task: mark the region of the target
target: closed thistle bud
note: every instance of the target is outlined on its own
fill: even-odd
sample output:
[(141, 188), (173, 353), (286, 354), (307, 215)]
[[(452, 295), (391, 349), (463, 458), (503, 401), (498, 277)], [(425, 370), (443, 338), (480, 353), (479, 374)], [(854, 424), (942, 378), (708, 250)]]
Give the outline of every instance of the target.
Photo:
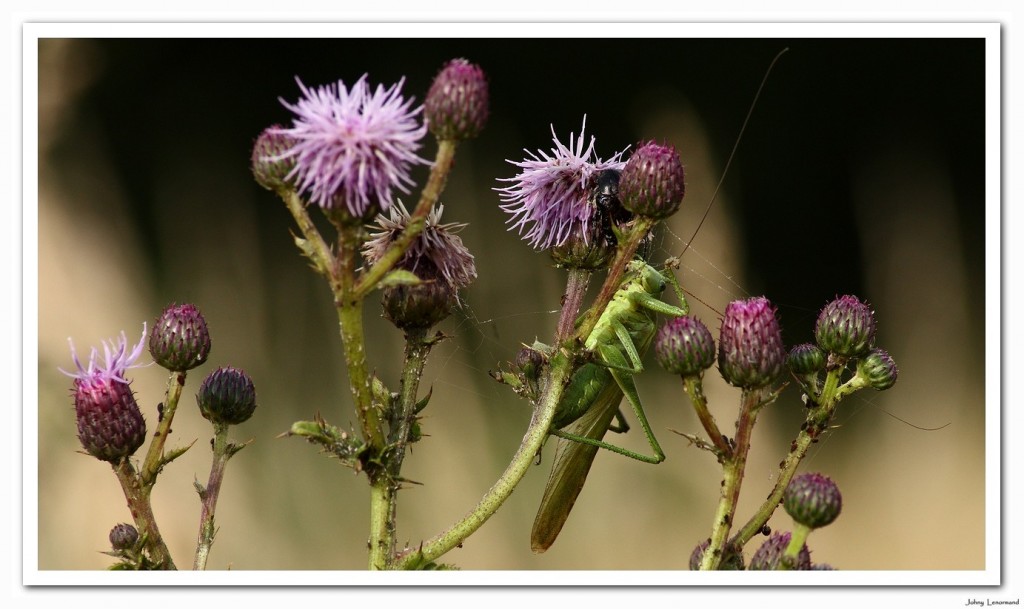
[[(775, 570), (780, 569), (783, 556), (791, 540), (791, 534), (787, 532), (775, 532), (756, 551), (751, 559), (748, 570)], [(804, 544), (798, 554), (796, 564), (794, 568), (798, 570), (809, 570), (811, 565), (809, 549)]]
[(517, 352), (515, 363), (515, 367), (518, 369), (525, 379), (532, 381), (539, 380), (542, 369), (545, 362), (543, 354), (537, 350), (529, 346), (525, 346)]
[(757, 388), (771, 384), (780, 374), (786, 354), (783, 344), (775, 307), (765, 297), (756, 297), (745, 300), (737, 300), (729, 303), (726, 308), (720, 332), (718, 363), (723, 378), (732, 385), (744, 388)]
[(397, 327), (403, 330), (428, 329), (448, 317), (457, 301), (454, 291), (445, 281), (430, 279), (415, 285), (401, 285), (389, 287), (383, 291), (382, 304), (384, 316)]
[(869, 306), (859, 300), (856, 296), (844, 295), (827, 304), (820, 313), (816, 324), (815, 335), (817, 343), (824, 351), (846, 357), (859, 357), (867, 353), (873, 346), (876, 328), (874, 316)]
[(250, 418), (256, 407), (256, 397), (253, 382), (245, 372), (231, 367), (219, 368), (208, 375), (201, 385), (197, 400), (202, 416), (213, 423), (236, 425), (244, 422)]
[(109, 534), (109, 539), (112, 549), (116, 551), (121, 550), (128, 550), (134, 547), (138, 540), (139, 536), (138, 532), (134, 526), (124, 523), (114, 525)]
[(783, 504), (786, 511), (794, 521), (811, 529), (815, 529), (826, 526), (835, 520), (841, 512), (842, 504), (842, 497), (837, 485), (829, 478), (817, 473), (807, 473), (794, 477), (784, 492)]
[(659, 365), (669, 372), (686, 377), (698, 375), (715, 363), (715, 346), (711, 332), (700, 320), (691, 316), (682, 316), (670, 320), (660, 329), (655, 339), (655, 354)]
[(438, 140), (463, 140), (476, 137), (485, 125), (489, 112), (489, 93), (485, 74), (480, 67), (464, 59), (454, 59), (447, 63), (435, 78), (425, 99), (424, 112), (428, 127)]
[(787, 367), (795, 374), (801, 376), (812, 375), (823, 369), (825, 365), (825, 357), (823, 352), (816, 345), (809, 343), (805, 343), (796, 346), (791, 349), (787, 357), (786, 362)]
[(144, 441), (146, 433), (145, 422), (125, 374), (142, 352), (147, 329), (144, 324), (143, 336), (130, 352), (123, 331), (117, 341), (104, 341), (104, 361), (100, 361), (97, 350), (93, 347), (87, 366), (83, 366), (70, 339), (71, 352), (78, 371), (73, 373), (60, 370), (65, 374), (73, 378), (73, 395), (79, 439), (87, 453), (101, 460), (115, 464), (135, 453)]
[(626, 163), (622, 171), (619, 188), (619, 193), (623, 206), (632, 213), (656, 219), (663, 219), (675, 213), (680, 206), (685, 193), (684, 171), (677, 150), (672, 146), (649, 142), (640, 146)]
[(166, 308), (157, 320), (149, 341), (149, 351), (156, 362), (167, 370), (182, 372), (197, 367), (206, 361), (211, 348), (211, 342), (205, 319), (197, 308), (192, 304), (171, 305)]
[(280, 157), (295, 145), (295, 139), (282, 132), (283, 128), (278, 124), (264, 130), (257, 138), (254, 144), (251, 156), (251, 169), (256, 182), (268, 190), (278, 191), (290, 186), (289, 175), (295, 166), (295, 159), (291, 156), (284, 158)]
[(879, 348), (871, 351), (862, 359), (858, 361), (857, 374), (866, 378), (870, 386), (877, 390), (886, 390), (894, 385), (898, 376), (898, 369), (894, 360), (885, 350)]
[[(723, 558), (717, 570), (744, 570), (744, 562), (742, 553), (738, 552), (731, 546), (727, 545), (724, 551)], [(691, 554), (689, 562), (689, 569), (695, 571), (699, 570), (705, 552), (710, 544), (710, 540), (705, 540), (696, 546)]]

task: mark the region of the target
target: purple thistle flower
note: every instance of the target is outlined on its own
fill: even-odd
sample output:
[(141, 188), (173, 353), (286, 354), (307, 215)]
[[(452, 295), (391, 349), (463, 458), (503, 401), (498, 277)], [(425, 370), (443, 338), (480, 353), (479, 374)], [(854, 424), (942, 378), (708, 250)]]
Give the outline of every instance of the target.
[(584, 149), (585, 115), (579, 139), (570, 134), (568, 147), (560, 142), (551, 126), (553, 140), (555, 145), (550, 154), (538, 150), (536, 154), (526, 150), (530, 158), (523, 161), (506, 161), (522, 169), (514, 178), (499, 178), (499, 181), (512, 182), (510, 186), (495, 189), (503, 202), (501, 208), (513, 216), (507, 221), (535, 249), (542, 250), (561, 245), (572, 235), (583, 235), (585, 240), (595, 210), (587, 201), (589, 191), (598, 174), (608, 169), (621, 170), (625, 164), (621, 159), (624, 150), (604, 161), (594, 155), (595, 137), (591, 137), (588, 145)]
[(137, 367), (135, 362), (141, 354), (145, 343), (146, 327), (144, 323), (143, 336), (130, 352), (124, 331), (116, 344), (112, 341), (104, 341), (104, 362), (99, 362), (98, 351), (93, 347), (87, 366), (83, 366), (69, 337), (72, 358), (79, 371), (73, 373), (59, 369), (62, 373), (74, 379), (73, 393), (79, 438), (87, 453), (101, 460), (116, 463), (135, 452), (144, 441), (146, 431), (145, 422), (125, 375), (129, 368)]
[(413, 183), (408, 173), (413, 164), (431, 164), (416, 154), (427, 127), (418, 123), (415, 117), (422, 112), (422, 106), (412, 108), (413, 98), (405, 99), (400, 94), (404, 79), (386, 89), (381, 84), (371, 93), (365, 73), (349, 90), (342, 81), (317, 88), (309, 89), (296, 77), (304, 97), (293, 104), (281, 100), (282, 104), (296, 115), (291, 128), (282, 128), (275, 132), (294, 139), (293, 146), (269, 160), (276, 161), (293, 159), (296, 164), (286, 179), (293, 180), (300, 192), (309, 193), (310, 200), (326, 210), (342, 206), (354, 217), (363, 217), (378, 208), (385, 210), (390, 207), (393, 187), (406, 194)]

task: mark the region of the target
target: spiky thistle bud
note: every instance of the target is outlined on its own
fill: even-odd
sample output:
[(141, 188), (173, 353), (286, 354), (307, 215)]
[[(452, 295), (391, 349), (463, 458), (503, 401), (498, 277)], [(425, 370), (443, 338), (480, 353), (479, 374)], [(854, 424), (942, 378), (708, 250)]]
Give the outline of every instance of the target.
[(135, 527), (129, 524), (121, 523), (114, 526), (109, 533), (109, 539), (112, 549), (116, 551), (121, 550), (128, 550), (134, 547), (138, 540), (139, 534)]
[(856, 296), (844, 295), (827, 304), (820, 313), (816, 323), (815, 336), (817, 343), (824, 351), (846, 357), (861, 357), (873, 347), (876, 329), (874, 316), (869, 306), (859, 300)]
[(815, 529), (826, 526), (835, 520), (841, 511), (842, 505), (842, 497), (837, 485), (829, 478), (817, 473), (807, 473), (794, 477), (784, 492), (783, 504), (786, 511), (794, 521), (811, 529)]
[(771, 384), (780, 374), (786, 354), (783, 344), (775, 307), (765, 297), (755, 297), (745, 300), (737, 300), (729, 303), (726, 308), (720, 332), (718, 359), (720, 371), (724, 379), (735, 387), (756, 388)]
[(294, 139), (282, 132), (283, 127), (279, 125), (274, 125), (262, 132), (257, 138), (253, 146), (251, 158), (251, 169), (256, 182), (267, 189), (277, 191), (290, 186), (289, 175), (295, 166), (294, 157), (282, 157), (295, 143)]
[(660, 145), (653, 142), (649, 142), (639, 146), (626, 163), (622, 171), (619, 190), (621, 200), (624, 207), (634, 214), (659, 219), (667, 218), (676, 212), (680, 206), (685, 193), (685, 176), (678, 152), (672, 145)]
[(812, 375), (822, 370), (825, 365), (825, 355), (816, 345), (809, 343), (805, 343), (793, 347), (787, 356), (786, 365), (794, 374), (802, 376), (807, 375)]
[(180, 305), (170, 304), (157, 319), (149, 341), (149, 351), (154, 360), (163, 367), (171, 371), (186, 371), (205, 363), (211, 348), (210, 336), (204, 317), (195, 305), (186, 303)]
[(711, 333), (701, 321), (691, 316), (682, 316), (670, 320), (660, 329), (655, 339), (655, 354), (659, 365), (669, 372), (683, 376), (693, 376), (698, 375), (715, 363), (715, 344)]
[(894, 360), (885, 350), (877, 348), (872, 350), (862, 359), (858, 361), (857, 374), (865, 378), (870, 386), (877, 390), (886, 390), (894, 385), (898, 376), (898, 369)]
[(464, 59), (455, 59), (448, 62), (436, 76), (426, 97), (424, 105), (424, 112), (428, 127), (438, 140), (463, 140), (476, 137), (485, 125), (489, 112), (489, 95), (486, 76), (480, 67)]
[[(751, 559), (748, 570), (778, 570), (784, 554), (791, 540), (791, 532), (775, 532), (760, 546)], [(798, 570), (808, 570), (811, 564), (810, 553), (805, 544), (799, 551), (796, 564), (794, 568)]]
[(69, 339), (72, 358), (78, 370), (74, 372), (60, 371), (74, 379), (73, 392), (79, 439), (87, 453), (99, 459), (114, 464), (133, 454), (144, 442), (146, 431), (145, 422), (125, 374), (128, 368), (137, 367), (134, 363), (142, 352), (147, 330), (144, 323), (142, 338), (129, 352), (126, 338), (123, 331), (117, 341), (103, 341), (104, 361), (100, 362), (97, 350), (92, 348), (87, 366), (83, 366), (77, 355), (73, 342)]
[(256, 396), (253, 382), (244, 371), (230, 367), (222, 367), (210, 373), (202, 383), (196, 399), (202, 416), (213, 423), (236, 425), (244, 422), (250, 418), (256, 407)]
[[(724, 551), (723, 558), (717, 570), (744, 570), (744, 561), (742, 553), (735, 550), (733, 546), (727, 545)], [(695, 547), (690, 556), (689, 565), (690, 570), (699, 570), (705, 552), (710, 545), (710, 540), (705, 540)]]

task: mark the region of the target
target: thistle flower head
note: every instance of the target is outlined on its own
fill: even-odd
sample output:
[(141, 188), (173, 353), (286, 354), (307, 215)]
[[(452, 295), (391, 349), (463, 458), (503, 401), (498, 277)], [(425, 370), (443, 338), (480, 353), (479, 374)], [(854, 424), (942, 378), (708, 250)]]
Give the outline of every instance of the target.
[(803, 343), (792, 348), (789, 353), (786, 360), (786, 364), (793, 373), (799, 375), (812, 375), (823, 369), (825, 365), (825, 355), (816, 345), (809, 343)]
[(281, 100), (282, 104), (295, 114), (292, 125), (272, 132), (292, 138), (293, 144), (284, 152), (269, 159), (273, 161), (294, 161), (295, 166), (287, 176), (301, 192), (308, 193), (312, 202), (327, 210), (343, 208), (354, 217), (361, 218), (376, 209), (386, 210), (390, 207), (393, 188), (405, 193), (413, 182), (408, 174), (412, 165), (430, 163), (416, 155), (427, 127), (416, 122), (423, 106), (412, 108), (413, 100), (400, 96), (404, 79), (385, 89), (381, 84), (372, 92), (364, 74), (349, 90), (342, 81), (317, 88), (308, 88), (296, 78), (304, 96), (294, 104)]
[[(737, 551), (733, 546), (727, 545), (724, 550), (723, 557), (717, 570), (744, 570), (744, 559), (742, 553)], [(699, 570), (705, 552), (710, 545), (710, 540), (705, 540), (695, 547), (690, 556), (689, 565), (690, 570)]]
[(281, 125), (275, 125), (264, 130), (257, 138), (253, 146), (251, 157), (251, 169), (257, 183), (269, 190), (278, 190), (288, 186), (288, 177), (295, 167), (294, 158), (281, 158), (294, 144), (294, 140), (289, 136), (283, 133)]
[(841, 512), (842, 506), (842, 497), (837, 485), (829, 477), (816, 473), (807, 473), (794, 477), (784, 492), (783, 504), (786, 511), (794, 521), (811, 529), (821, 528), (833, 522)]
[(128, 550), (134, 547), (138, 540), (139, 534), (136, 528), (129, 524), (121, 523), (114, 526), (109, 533), (108, 538), (111, 544), (113, 550)]
[(685, 176), (678, 152), (672, 145), (660, 145), (653, 142), (649, 142), (639, 146), (626, 163), (622, 172), (619, 194), (624, 207), (632, 213), (657, 219), (663, 219), (675, 213), (680, 206), (685, 193)]
[(138, 367), (135, 363), (142, 352), (146, 336), (146, 324), (139, 342), (129, 351), (126, 335), (123, 331), (117, 341), (103, 341), (104, 356), (101, 362), (96, 347), (91, 350), (88, 364), (83, 366), (69, 337), (72, 358), (77, 368), (77, 372), (59, 371), (73, 378), (73, 394), (79, 438), (85, 451), (98, 459), (114, 463), (134, 453), (145, 440), (145, 423), (125, 374), (129, 368)]
[(233, 425), (243, 423), (251, 417), (256, 407), (256, 395), (252, 380), (244, 371), (230, 367), (219, 368), (208, 375), (201, 385), (196, 399), (203, 417), (212, 422)]
[(775, 307), (764, 296), (730, 302), (726, 308), (720, 332), (718, 361), (721, 374), (726, 381), (735, 386), (746, 388), (762, 387), (769, 384), (777, 378), (781, 371), (786, 354), (783, 344)]
[(892, 357), (883, 349), (877, 348), (871, 350), (864, 358), (858, 361), (857, 374), (866, 378), (870, 386), (877, 390), (885, 390), (891, 388), (896, 382), (898, 375), (898, 368)]
[(686, 376), (699, 375), (715, 362), (715, 345), (710, 331), (700, 320), (691, 316), (681, 316), (668, 321), (659, 331), (655, 339), (655, 353), (658, 364), (671, 373)]
[[(475, 260), (457, 234), (466, 225), (457, 223), (442, 224), (440, 220), (444, 206), (438, 205), (428, 216), (424, 228), (413, 241), (396, 267), (413, 273), (423, 282), (415, 285), (398, 285), (385, 288), (383, 298), (385, 317), (401, 328), (428, 328), (445, 319), (459, 301), (458, 290), (467, 286), (476, 278)], [(376, 263), (405, 229), (410, 220), (410, 215), (400, 201), (390, 211), (390, 218), (380, 214), (377, 219), (377, 230), (362, 248), (368, 264)]]
[(156, 363), (171, 371), (187, 371), (200, 365), (206, 361), (211, 348), (211, 340), (204, 317), (195, 305), (186, 303), (181, 305), (171, 304), (165, 309), (157, 320), (149, 341), (149, 350)]
[(512, 215), (508, 222), (534, 249), (543, 250), (562, 244), (573, 235), (587, 235), (595, 214), (594, 207), (587, 202), (593, 183), (601, 172), (610, 169), (621, 170), (625, 164), (621, 160), (622, 151), (605, 161), (595, 156), (595, 139), (592, 135), (585, 148), (585, 116), (579, 139), (570, 133), (568, 147), (560, 141), (551, 126), (554, 146), (549, 153), (539, 150), (535, 153), (527, 151), (529, 158), (522, 161), (507, 161), (520, 169), (520, 173), (512, 178), (500, 178), (499, 181), (510, 182), (509, 186), (495, 189), (503, 202), (500, 208)]
[(825, 351), (847, 357), (858, 357), (864, 355), (873, 347), (876, 328), (874, 315), (869, 306), (853, 295), (844, 295), (827, 304), (820, 313), (815, 328), (815, 335), (818, 345)]
[[(760, 546), (751, 559), (748, 570), (778, 570), (791, 539), (791, 532), (775, 532)], [(798, 553), (795, 570), (809, 570), (811, 563), (810, 553), (805, 543)]]
[(485, 75), (480, 67), (464, 59), (454, 59), (447, 63), (435, 78), (425, 99), (424, 112), (430, 131), (440, 140), (462, 140), (476, 137), (482, 129), (488, 117), (489, 109), (489, 93)]

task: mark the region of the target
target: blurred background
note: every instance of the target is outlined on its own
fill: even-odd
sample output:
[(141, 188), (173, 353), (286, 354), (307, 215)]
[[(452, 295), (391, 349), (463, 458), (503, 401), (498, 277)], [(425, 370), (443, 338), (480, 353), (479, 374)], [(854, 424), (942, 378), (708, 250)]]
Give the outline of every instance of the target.
[[(403, 473), (419, 483), (400, 494), (398, 539), (414, 546), (463, 516), (500, 475), (526, 430), (531, 408), (487, 375), (525, 343), (552, 335), (565, 274), (507, 230), (495, 188), (527, 150), (551, 149), (551, 125), (564, 143), (585, 122), (602, 159), (648, 138), (677, 146), (687, 171), (687, 199), (659, 237), (655, 261), (686, 251), (680, 276), (696, 312), (714, 332), (728, 300), (764, 294), (778, 305), (787, 346), (810, 340), (819, 308), (838, 294), (855, 293), (878, 312), (878, 343), (900, 364), (899, 382), (888, 392), (862, 391), (841, 404), (832, 434), (813, 448), (800, 471), (821, 471), (837, 481), (845, 497), (841, 518), (809, 539), (813, 560), (848, 570), (973, 570), (985, 568), (984, 221), (984, 49), (982, 40), (671, 40), (488, 39), (446, 40), (47, 39), (39, 43), (39, 569), (104, 569), (109, 528), (131, 518), (110, 466), (80, 454), (69, 390), (69, 335), (81, 353), (124, 330), (132, 343), (169, 302), (195, 302), (209, 322), (214, 344), (208, 363), (190, 373), (170, 444), (197, 443), (162, 474), (152, 498), (159, 525), (180, 568), (192, 563), (200, 506), (191, 482), (208, 478), (210, 429), (192, 398), (205, 375), (223, 364), (244, 368), (256, 383), (259, 406), (252, 420), (231, 430), (234, 440), (256, 440), (231, 461), (216, 514), (220, 529), (208, 563), (211, 569), (364, 569), (368, 516), (367, 482), (303, 442), (275, 436), (318, 412), (341, 427), (355, 424), (329, 292), (291, 243), (292, 221), (283, 204), (253, 181), (248, 167), (252, 142), (264, 127), (291, 120), (278, 99), (297, 100), (296, 76), (309, 86), (361, 77), (387, 86), (405, 76), (404, 93), (421, 101), (436, 71), (449, 59), (463, 56), (481, 65), (491, 80), (491, 117), (482, 136), (461, 146), (444, 195), (445, 220), (470, 223), (460, 236), (475, 255), (480, 278), (464, 294), (465, 307), (440, 326), (452, 338), (434, 349), (423, 383), (434, 395)], [(700, 426), (677, 381), (651, 362), (638, 382), (645, 408), (669, 459), (656, 467), (602, 452), (558, 542), (543, 556), (530, 553), (529, 532), (550, 464), (551, 448), (490, 522), (442, 560), (466, 569), (686, 569), (691, 549), (709, 534), (721, 472), (712, 457), (668, 430), (697, 431)], [(745, 521), (772, 486), (776, 468), (801, 422), (800, 394), (792, 387), (760, 416), (737, 518)], [(367, 307), (370, 367), (397, 389), (402, 336)], [(133, 388), (152, 427), (166, 374), (155, 366), (133, 371)], [(774, 56), (788, 46), (759, 99), (724, 184), (702, 225), (703, 217), (762, 77)], [(712, 409), (724, 430), (731, 429), (739, 394), (711, 372), (705, 377)], [(646, 452), (643, 434), (631, 433), (614, 441)], [(781, 509), (770, 526), (788, 531), (791, 523)], [(422, 155), (431, 159), (435, 148), (429, 135)]]

